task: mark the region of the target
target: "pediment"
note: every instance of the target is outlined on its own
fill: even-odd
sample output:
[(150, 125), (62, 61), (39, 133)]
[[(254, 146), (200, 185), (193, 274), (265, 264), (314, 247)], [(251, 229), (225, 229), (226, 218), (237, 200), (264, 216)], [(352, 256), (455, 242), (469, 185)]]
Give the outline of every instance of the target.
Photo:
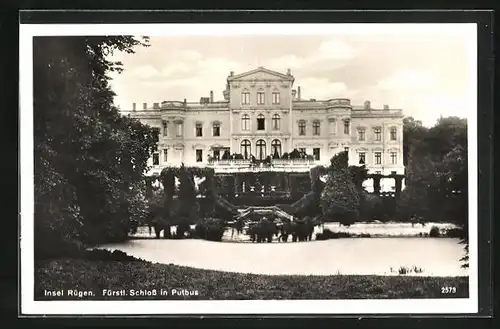
[(258, 80), (274, 80), (279, 81), (277, 80), (288, 81), (294, 81), (294, 77), (274, 71), (262, 67), (230, 77), (227, 80), (231, 81)]

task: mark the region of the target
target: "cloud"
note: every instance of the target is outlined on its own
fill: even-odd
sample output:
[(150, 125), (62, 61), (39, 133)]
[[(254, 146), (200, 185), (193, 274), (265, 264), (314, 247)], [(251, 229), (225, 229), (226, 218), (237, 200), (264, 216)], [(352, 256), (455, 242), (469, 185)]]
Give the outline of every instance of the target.
[(322, 42), (319, 48), (318, 56), (319, 58), (338, 59), (350, 59), (358, 55), (355, 49), (345, 42), (341, 40), (337, 39), (330, 39), (330, 40)]
[(338, 39), (330, 39), (321, 43), (320, 43), (318, 47), (312, 49), (306, 54), (302, 56), (298, 56), (293, 54), (288, 54), (267, 60), (266, 62), (266, 66), (276, 69), (281, 67), (282, 69), (289, 68), (297, 70), (304, 77), (311, 76), (307, 73), (316, 70), (314, 69), (337, 68), (343, 66), (350, 60), (358, 55), (357, 51), (345, 42)]
[(397, 70), (394, 74), (387, 78), (383, 79), (378, 82), (377, 87), (382, 90), (396, 91), (409, 90), (431, 90), (437, 87), (439, 81), (435, 75), (427, 71), (408, 69), (406, 68)]
[(138, 77), (142, 79), (147, 79), (158, 76), (160, 73), (157, 69), (150, 65), (142, 65), (132, 69), (130, 72), (132, 76)]
[(342, 97), (349, 97), (357, 93), (355, 90), (350, 90), (344, 82), (332, 82), (325, 78), (306, 78), (300, 81), (300, 83), (296, 85), (301, 87), (301, 98), (306, 99), (310, 99), (325, 100), (333, 98)]

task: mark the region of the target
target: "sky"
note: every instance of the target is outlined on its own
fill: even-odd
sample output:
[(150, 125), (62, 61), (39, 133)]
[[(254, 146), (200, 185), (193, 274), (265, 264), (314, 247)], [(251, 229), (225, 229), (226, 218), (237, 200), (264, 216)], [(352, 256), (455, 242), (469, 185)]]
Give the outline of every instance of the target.
[(371, 101), (372, 107), (381, 108), (386, 104), (393, 108), (402, 109), (405, 116), (412, 116), (427, 126), (432, 126), (440, 116), (453, 116), (466, 117), (476, 114), (476, 94), (470, 84), (475, 78), (476, 70), (471, 68), (471, 47), (476, 47), (462, 31), (457, 29), (456, 33), (437, 29), (429, 33), (427, 29), (421, 33), (344, 33), (309, 35), (282, 35), (278, 34), (256, 35), (159, 35), (150, 37), (150, 48), (136, 48), (136, 54), (114, 53), (111, 59), (123, 61), (124, 73), (112, 75), (112, 87), (116, 94), (115, 103), (123, 110), (130, 110), (134, 101), (142, 109), (142, 102), (152, 103), (167, 100), (187, 100), (193, 102), (199, 101), (200, 97), (208, 97), (212, 89), (216, 100), (223, 100), (222, 92), (225, 87), (227, 77), (232, 70), (237, 74), (262, 66), (285, 74), (289, 67), (295, 79), (294, 88), (300, 85), (302, 98), (322, 100), (338, 97), (350, 98), (353, 105), (362, 105), (366, 99)]

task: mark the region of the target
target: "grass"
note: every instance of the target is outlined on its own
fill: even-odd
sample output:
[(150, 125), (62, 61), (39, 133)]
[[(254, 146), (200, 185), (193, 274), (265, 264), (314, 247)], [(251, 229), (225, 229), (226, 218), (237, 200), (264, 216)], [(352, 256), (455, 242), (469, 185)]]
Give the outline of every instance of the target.
[[(345, 275), (319, 276), (274, 276), (232, 273), (197, 269), (173, 265), (155, 264), (138, 260), (111, 260), (61, 259), (44, 261), (36, 263), (35, 300), (75, 300), (80, 298), (67, 296), (67, 290), (92, 291), (94, 296), (84, 298), (95, 300), (154, 299), (198, 299), (202, 300), (283, 299), (384, 299), (407, 298), (468, 298), (468, 277), (413, 277), (404, 275), (400, 276), (367, 276)], [(103, 297), (102, 293), (103, 289), (118, 290), (156, 290), (159, 294), (149, 297), (135, 297), (125, 296)], [(191, 296), (159, 296), (160, 289), (170, 291), (176, 287), (191, 292)], [(63, 297), (44, 297), (45, 290), (62, 290), (66, 293)], [(456, 293), (446, 295), (441, 293), (441, 287), (456, 287)], [(197, 295), (192, 294), (197, 290)]]

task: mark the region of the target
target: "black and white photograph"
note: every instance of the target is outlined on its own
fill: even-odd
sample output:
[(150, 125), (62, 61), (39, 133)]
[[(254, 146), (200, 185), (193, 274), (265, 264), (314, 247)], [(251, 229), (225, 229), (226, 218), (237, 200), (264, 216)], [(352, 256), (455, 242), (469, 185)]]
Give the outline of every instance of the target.
[(363, 313), (475, 313), (478, 305), (477, 246), (477, 29), (475, 24), (392, 23), (320, 24), (162, 24), (20, 24), (21, 208), (21, 309), (24, 314), (157, 314), (202, 313), (212, 314)]

